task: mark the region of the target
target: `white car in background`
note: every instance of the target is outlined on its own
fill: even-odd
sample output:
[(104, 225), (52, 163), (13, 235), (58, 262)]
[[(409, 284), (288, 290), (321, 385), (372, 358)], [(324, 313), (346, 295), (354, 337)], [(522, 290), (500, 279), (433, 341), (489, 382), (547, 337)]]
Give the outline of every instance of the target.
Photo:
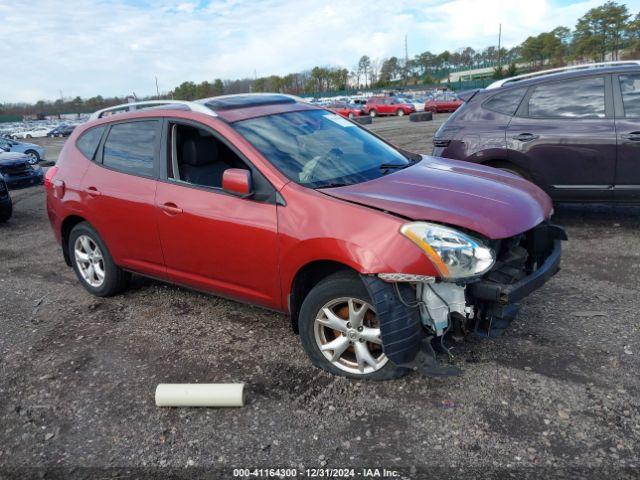
[(48, 132), (51, 130), (47, 127), (35, 127), (33, 128), (24, 130), (17, 132), (11, 133), (11, 138), (16, 139), (24, 139), (35, 138), (46, 137)]
[(424, 111), (425, 103), (425, 99), (421, 97), (414, 97), (410, 99), (405, 99), (405, 102), (411, 104), (415, 107), (416, 112), (423, 111)]

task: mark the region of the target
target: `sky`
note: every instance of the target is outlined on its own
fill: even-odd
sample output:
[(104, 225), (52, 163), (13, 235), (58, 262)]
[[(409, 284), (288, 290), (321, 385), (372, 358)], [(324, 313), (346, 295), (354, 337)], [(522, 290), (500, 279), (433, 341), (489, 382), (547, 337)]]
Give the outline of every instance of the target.
[[(137, 94), (142, 96), (155, 94), (156, 75), (161, 92), (170, 90), (185, 80), (196, 81), (263, 76), (301, 71), (317, 65), (353, 68), (362, 54), (378, 60), (392, 55), (404, 57), (404, 39), (407, 34), (410, 57), (427, 50), (437, 53), (446, 49), (453, 51), (466, 46), (478, 49), (497, 44), (498, 26), (502, 22), (502, 44), (506, 47), (517, 45), (529, 36), (563, 25), (570, 27), (590, 8), (601, 5), (605, 0), (213, 0), (161, 0), (153, 1), (131, 0), (88, 1), (74, 0), (0, 0), (0, 103), (56, 99), (62, 94), (64, 98)], [(640, 0), (624, 2), (635, 15), (640, 9)]]

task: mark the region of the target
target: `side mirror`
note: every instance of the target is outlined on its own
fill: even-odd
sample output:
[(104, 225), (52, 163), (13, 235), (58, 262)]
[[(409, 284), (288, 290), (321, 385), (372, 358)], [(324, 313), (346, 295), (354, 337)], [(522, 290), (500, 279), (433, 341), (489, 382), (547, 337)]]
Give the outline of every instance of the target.
[(222, 179), (222, 189), (230, 193), (243, 197), (248, 197), (252, 195), (252, 190), (251, 171), (243, 169), (231, 168), (224, 171)]

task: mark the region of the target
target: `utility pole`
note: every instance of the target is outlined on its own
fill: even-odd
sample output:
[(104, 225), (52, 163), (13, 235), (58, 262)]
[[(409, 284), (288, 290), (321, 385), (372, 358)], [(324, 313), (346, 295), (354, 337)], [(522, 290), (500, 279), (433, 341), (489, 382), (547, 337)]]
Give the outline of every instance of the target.
[(498, 69), (500, 68), (501, 64), (501, 22), (499, 25), (499, 30), (498, 47), (497, 60), (498, 66), (497, 64)]
[(157, 76), (155, 76), (155, 83), (157, 95), (157, 99), (160, 99), (159, 89)]
[(405, 50), (405, 66), (404, 70), (405, 82), (405, 86), (407, 86), (408, 82), (408, 70), (409, 66), (408, 51), (407, 34), (405, 34), (404, 44)]

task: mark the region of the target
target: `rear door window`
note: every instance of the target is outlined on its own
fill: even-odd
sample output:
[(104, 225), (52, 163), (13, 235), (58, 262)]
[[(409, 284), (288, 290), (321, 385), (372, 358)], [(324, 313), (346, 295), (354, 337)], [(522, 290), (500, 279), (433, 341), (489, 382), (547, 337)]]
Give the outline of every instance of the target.
[(104, 131), (106, 130), (106, 126), (98, 126), (88, 130), (81, 135), (76, 142), (77, 147), (88, 160), (93, 160)]
[(500, 113), (511, 116), (514, 115), (527, 89), (522, 87), (520, 88), (512, 89), (495, 95), (483, 104), (484, 108)]
[(103, 165), (127, 173), (150, 177), (154, 176), (159, 142), (159, 120), (150, 120), (116, 124), (111, 127), (104, 145), (103, 158)]
[(618, 76), (622, 97), (625, 117), (632, 117), (636, 118), (640, 117), (640, 74), (634, 74), (632, 75), (622, 75)]
[(605, 118), (605, 86), (604, 77), (590, 77), (573, 80), (543, 84), (535, 87), (529, 99), (528, 106), (528, 113), (530, 117), (554, 118)]

